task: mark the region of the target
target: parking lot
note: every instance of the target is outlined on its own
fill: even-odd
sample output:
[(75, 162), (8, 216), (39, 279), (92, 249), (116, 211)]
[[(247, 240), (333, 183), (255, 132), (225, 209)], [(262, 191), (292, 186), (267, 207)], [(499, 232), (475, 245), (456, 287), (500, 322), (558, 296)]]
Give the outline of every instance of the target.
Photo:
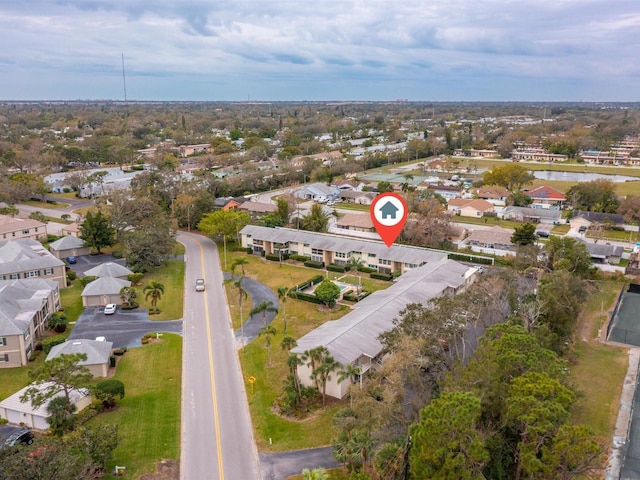
[(108, 342), (113, 342), (113, 348), (141, 346), (141, 337), (148, 333), (155, 332), (166, 332), (182, 334), (182, 320), (166, 321), (150, 321), (147, 309), (123, 310), (119, 306), (113, 315), (104, 315), (104, 307), (87, 307), (78, 319), (68, 339), (94, 339), (99, 336), (104, 336)]

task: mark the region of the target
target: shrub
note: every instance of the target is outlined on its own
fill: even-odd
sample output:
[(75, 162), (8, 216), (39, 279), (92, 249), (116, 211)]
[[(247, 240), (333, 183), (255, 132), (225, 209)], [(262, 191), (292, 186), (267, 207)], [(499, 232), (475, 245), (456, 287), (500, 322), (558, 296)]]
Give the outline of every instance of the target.
[[(357, 297), (355, 292), (348, 292), (343, 295), (343, 300), (355, 302), (358, 301), (358, 297)], [(367, 291), (362, 290), (359, 295), (359, 299), (360, 301), (372, 293)]]
[(253, 252), (253, 251), (252, 247), (247, 247), (246, 249), (246, 253), (248, 254), (252, 254)]
[(48, 337), (42, 340), (42, 346), (44, 353), (48, 354), (53, 347), (63, 343), (67, 340), (65, 336), (61, 335), (54, 336)]
[(111, 355), (109, 358), (109, 367), (113, 368), (114, 367), (116, 366), (116, 360), (115, 356)]
[[(275, 261), (280, 261), (280, 256), (276, 254), (266, 254), (265, 256), (266, 260)], [(285, 260), (284, 256), (283, 255), (282, 259)]]
[(356, 268), (359, 272), (366, 273), (371, 273), (376, 272), (378, 271), (374, 268), (364, 266), (360, 266)]
[(392, 274), (376, 272), (372, 272), (371, 274), (370, 272), (370, 278), (389, 281), (393, 279), (393, 275)]
[(67, 278), (68, 282), (71, 282), (77, 279), (77, 275), (75, 271), (71, 270), (68, 270), (66, 273)]
[(46, 242), (49, 243), (51, 243), (59, 239), (60, 237), (57, 236), (52, 234), (47, 234), (47, 238)]
[(340, 272), (344, 273), (346, 271), (346, 267), (344, 265), (330, 264), (326, 267), (328, 269), (327, 270), (335, 272)]
[(476, 263), (480, 264), (484, 264), (491, 265), (493, 260), (490, 258), (479, 257), (472, 255), (456, 253), (448, 253), (448, 259), (454, 260), (458, 260)]
[(296, 299), (313, 303), (318, 304), (322, 304), (323, 302), (314, 295), (301, 292), (291, 291), (290, 290), (289, 295), (290, 297)]
[(70, 193), (71, 191), (72, 190), (68, 187), (63, 187), (63, 193)]
[(57, 333), (61, 333), (65, 332), (68, 324), (68, 318), (64, 312), (54, 312), (49, 318), (47, 323), (48, 328), (57, 332)]
[(112, 256), (117, 259), (120, 259), (124, 257), (124, 255), (121, 251), (117, 250), (115, 250), (112, 252)]
[(323, 262), (314, 261), (310, 260), (308, 260), (304, 262), (304, 264), (305, 266), (313, 268), (323, 268), (324, 264)]
[(39, 356), (41, 353), (41, 351), (35, 350), (29, 357), (28, 361), (31, 362), (35, 361)]
[(79, 281), (82, 286), (85, 286), (90, 283), (97, 279), (97, 277), (93, 276), (87, 276), (79, 278)]
[(289, 258), (300, 262), (305, 262), (309, 260), (311, 259), (309, 258), (311, 257), (302, 255), (296, 254), (291, 254), (290, 253)]
[(113, 355), (118, 356), (122, 356), (127, 351), (127, 347), (121, 347), (113, 351)]
[(145, 345), (149, 343), (149, 338), (147, 337), (142, 337), (141, 341), (142, 345)]

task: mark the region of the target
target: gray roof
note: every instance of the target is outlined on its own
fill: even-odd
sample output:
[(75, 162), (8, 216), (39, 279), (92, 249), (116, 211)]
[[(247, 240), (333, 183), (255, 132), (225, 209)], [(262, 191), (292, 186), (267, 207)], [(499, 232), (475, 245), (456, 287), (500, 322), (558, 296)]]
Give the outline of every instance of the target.
[(299, 189), (296, 193), (306, 191), (314, 195), (323, 196), (329, 196), (337, 194), (340, 190), (336, 187), (334, 187), (318, 182), (317, 183), (309, 184), (305, 185)]
[(557, 220), (561, 218), (562, 213), (561, 210), (524, 207), (509, 206), (503, 209), (503, 216), (508, 216), (513, 213), (519, 214), (526, 217), (537, 217), (547, 219)]
[(343, 253), (360, 252), (371, 254), (376, 254), (377, 257), (393, 261), (420, 265), (427, 262), (431, 262), (446, 258), (447, 254), (439, 251), (418, 247), (394, 244), (390, 248), (380, 241), (351, 238), (335, 235), (282, 228), (273, 228), (250, 225), (243, 228), (240, 233), (252, 236), (250, 238), (278, 243), (296, 242), (308, 244), (313, 248)]
[(14, 240), (0, 241), (0, 275), (54, 267), (63, 266), (64, 262), (58, 259), (45, 249), (41, 243), (35, 240), (28, 238)]
[(444, 258), (408, 272), (398, 278), (397, 282), (387, 289), (376, 292), (357, 304), (354, 310), (338, 320), (327, 322), (299, 339), (295, 348), (290, 351), (299, 354), (321, 345), (326, 347), (334, 358), (343, 365), (354, 362), (363, 354), (373, 358), (382, 351), (382, 345), (378, 339), (379, 334), (394, 328), (393, 320), (410, 303), (426, 304), (432, 299), (442, 294), (448, 287), (457, 288), (463, 285), (468, 277), (475, 269), (454, 261)]
[(614, 224), (624, 224), (624, 219), (623, 215), (619, 214), (597, 212), (583, 211), (579, 210), (575, 210), (573, 213), (572, 218), (576, 218), (581, 217), (593, 223), (610, 222)]
[(52, 348), (46, 359), (48, 361), (61, 355), (66, 354), (74, 354), (83, 353), (87, 355), (87, 360), (77, 363), (82, 366), (104, 364), (108, 362), (113, 344), (112, 342), (101, 341), (85, 339), (76, 339), (67, 341)]
[(58, 289), (58, 283), (53, 281), (44, 279), (23, 279), (19, 280), (0, 280), (0, 335), (17, 335), (24, 334), (29, 328), (32, 319), (38, 311), (42, 309), (52, 291)]
[(101, 277), (86, 285), (81, 295), (83, 297), (98, 295), (118, 295), (120, 291), (123, 287), (129, 287), (132, 283), (129, 281), (113, 277)]
[(84, 246), (84, 241), (78, 237), (70, 236), (65, 236), (51, 243), (50, 244), (50, 249), (56, 251), (67, 250), (76, 248), (80, 248)]
[(134, 272), (126, 267), (114, 262), (105, 262), (84, 272), (84, 276), (109, 277), (124, 277), (133, 273)]
[[(54, 382), (44, 382), (40, 384), (33, 383), (27, 386), (0, 402), (0, 407), (45, 418), (49, 417), (47, 402), (38, 408), (34, 408), (30, 402), (21, 403), (20, 397), (25, 393), (27, 389), (34, 386), (43, 391), (50, 386)], [(73, 404), (75, 404), (83, 398), (90, 394), (88, 390), (83, 389), (81, 390), (72, 390), (70, 393), (70, 398)], [(65, 394), (62, 391), (53, 397), (63, 396)]]
[(606, 258), (612, 256), (617, 257), (621, 257), (624, 250), (623, 246), (609, 245), (611, 244), (589, 242), (582, 239), (578, 239), (585, 244), (590, 256), (597, 258)]

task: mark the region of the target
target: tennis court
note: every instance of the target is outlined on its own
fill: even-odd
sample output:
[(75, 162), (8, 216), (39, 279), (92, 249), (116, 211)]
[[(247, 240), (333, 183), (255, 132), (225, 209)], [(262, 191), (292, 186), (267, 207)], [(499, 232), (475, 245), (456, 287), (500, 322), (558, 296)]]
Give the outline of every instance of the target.
[(627, 290), (623, 293), (619, 302), (615, 309), (608, 340), (635, 346), (640, 346), (640, 285), (636, 284), (631, 284)]

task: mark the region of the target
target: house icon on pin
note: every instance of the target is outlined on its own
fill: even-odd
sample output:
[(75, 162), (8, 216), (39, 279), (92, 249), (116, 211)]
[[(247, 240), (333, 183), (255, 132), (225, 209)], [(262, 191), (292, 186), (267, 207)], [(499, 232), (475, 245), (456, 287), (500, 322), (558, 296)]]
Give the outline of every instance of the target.
[(390, 201), (386, 201), (388, 202), (379, 209), (382, 214), (382, 220), (387, 219), (389, 216), (391, 220), (396, 218), (396, 213), (400, 210)]

